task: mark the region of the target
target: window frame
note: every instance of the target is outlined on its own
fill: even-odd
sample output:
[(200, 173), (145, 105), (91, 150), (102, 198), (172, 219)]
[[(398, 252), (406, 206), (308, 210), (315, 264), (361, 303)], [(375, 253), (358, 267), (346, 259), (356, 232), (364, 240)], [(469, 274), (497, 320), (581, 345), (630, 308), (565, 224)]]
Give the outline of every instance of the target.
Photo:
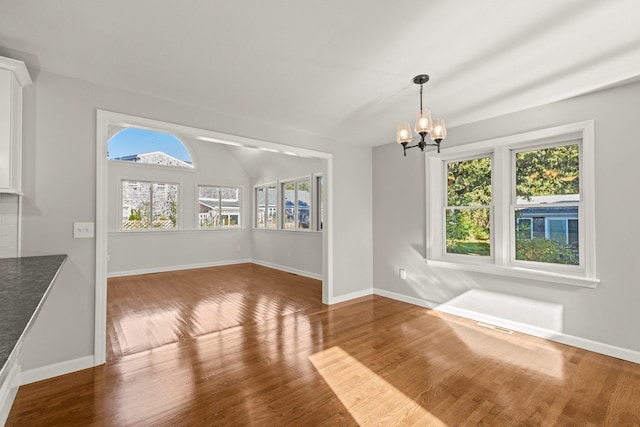
[[(426, 200), (427, 204), (426, 219), (426, 261), (429, 265), (551, 282), (593, 288), (597, 286), (595, 251), (595, 168), (594, 120), (588, 120), (570, 124), (442, 149), (440, 154), (432, 150), (425, 154), (426, 164)], [(523, 206), (515, 204), (515, 173), (514, 152), (568, 144), (579, 139), (580, 149), (580, 195), (579, 208), (580, 266), (559, 265), (526, 261), (515, 261), (515, 208)], [(492, 152), (492, 201), (494, 208), (492, 218), (492, 248), (493, 260), (486, 262), (468, 256), (443, 253), (443, 244), (446, 245), (446, 237), (443, 233), (443, 208), (446, 204), (446, 165), (449, 161), (475, 158)]]
[(441, 257), (452, 260), (453, 262), (460, 261), (464, 262), (470, 255), (451, 253), (447, 252), (446, 215), (448, 210), (467, 210), (489, 209), (490, 225), (490, 237), (489, 241), (490, 247), (490, 255), (486, 256), (474, 256), (474, 261), (480, 263), (493, 263), (494, 261), (494, 215), (493, 190), (494, 186), (493, 173), (491, 175), (491, 184), (492, 190), (491, 203), (488, 205), (473, 205), (449, 206), (448, 201), (448, 164), (466, 161), (470, 161), (483, 158), (490, 158), (493, 167), (493, 153), (485, 151), (486, 152), (477, 152), (470, 156), (448, 158), (443, 160), (442, 171), (443, 189), (441, 229), (442, 239)]
[[(279, 186), (277, 181), (275, 181), (254, 186), (253, 195), (253, 228), (259, 230), (278, 230), (280, 225), (280, 214), (279, 216), (280, 207)], [(269, 201), (268, 192), (269, 188), (275, 188), (275, 214), (276, 222), (275, 227), (268, 227), (268, 221), (265, 221), (264, 226), (259, 226), (258, 221), (259, 217), (258, 192), (262, 188), (265, 192), (265, 218), (268, 218), (269, 206)]]
[[(233, 230), (242, 229), (244, 224), (243, 195), (243, 187), (235, 185), (223, 185), (201, 184), (196, 184), (195, 203), (196, 207), (195, 211), (196, 215), (195, 222), (196, 224), (195, 229), (200, 230)], [(206, 187), (230, 189), (234, 189), (238, 191), (238, 205), (239, 215), (237, 225), (233, 226), (225, 226), (221, 225), (219, 226), (205, 227), (201, 226), (199, 210), (200, 198), (200, 187)], [(221, 217), (223, 216), (222, 209), (222, 198), (219, 199), (220, 205), (220, 212), (219, 213)]]
[[(279, 221), (279, 229), (285, 231), (306, 232), (315, 231), (313, 225), (315, 221), (314, 188), (313, 175), (305, 175), (305, 176), (282, 180), (278, 182), (280, 209), (278, 217)], [(308, 222), (309, 226), (306, 228), (299, 226), (298, 184), (305, 181), (308, 181), (310, 194), (309, 201), (309, 218)], [(285, 228), (286, 204), (284, 186), (288, 184), (294, 184), (294, 228)]]
[[(181, 209), (182, 199), (181, 183), (179, 182), (163, 181), (133, 178), (119, 177), (118, 180), (120, 183), (118, 196), (120, 209), (119, 229), (116, 231), (125, 233), (148, 232), (172, 232), (180, 230), (182, 221), (181, 219), (182, 215)], [(144, 228), (137, 228), (127, 229), (122, 227), (123, 223), (122, 214), (124, 207), (124, 194), (123, 187), (125, 182), (129, 182), (146, 183), (150, 184), (150, 204), (149, 208), (151, 213), (151, 225), (153, 222), (153, 184), (159, 184), (176, 186), (176, 223), (174, 228), (156, 228), (152, 227)]]

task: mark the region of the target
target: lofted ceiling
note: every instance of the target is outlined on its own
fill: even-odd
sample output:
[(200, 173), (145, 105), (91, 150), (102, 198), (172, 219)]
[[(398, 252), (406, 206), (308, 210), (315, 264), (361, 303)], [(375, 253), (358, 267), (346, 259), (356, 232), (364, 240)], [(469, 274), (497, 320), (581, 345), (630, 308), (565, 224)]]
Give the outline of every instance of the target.
[(25, 60), (30, 67), (192, 105), (236, 117), (295, 128), (341, 142), (374, 146), (394, 141), (397, 121), (413, 121), (418, 105), (418, 89), (411, 81), (416, 74), (427, 73), (432, 79), (424, 88), (425, 107), (432, 109), (434, 117), (445, 117), (450, 127), (553, 102), (632, 80), (640, 77), (640, 0), (480, 0), (397, 0), (393, 2), (362, 0), (270, 0), (195, 0), (173, 1), (143, 0), (74, 0), (58, 1), (32, 0), (0, 0), (0, 52)]

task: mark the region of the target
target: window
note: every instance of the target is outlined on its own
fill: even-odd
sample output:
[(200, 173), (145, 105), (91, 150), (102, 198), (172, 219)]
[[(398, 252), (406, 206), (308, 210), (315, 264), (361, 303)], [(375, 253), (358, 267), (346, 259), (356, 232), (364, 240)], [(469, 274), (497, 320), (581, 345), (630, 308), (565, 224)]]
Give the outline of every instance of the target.
[(311, 182), (310, 178), (305, 178), (297, 180), (283, 183), (281, 186), (282, 190), (283, 205), (282, 226), (283, 229), (309, 229), (310, 225), (311, 203)]
[(277, 229), (277, 189), (276, 184), (271, 184), (258, 187), (255, 188), (255, 204), (256, 208), (255, 219), (255, 228)]
[(444, 217), (445, 217), (446, 253), (479, 256), (491, 256), (491, 156), (468, 160), (447, 162), (447, 200)]
[(188, 168), (193, 168), (191, 155), (186, 147), (178, 138), (171, 134), (155, 131), (133, 128), (126, 128), (115, 134), (108, 142), (108, 147), (107, 156), (109, 160), (135, 163), (148, 164), (159, 166), (166, 166)]
[(578, 230), (580, 194), (580, 144), (570, 144), (557, 146), (537, 148), (533, 150), (513, 151), (513, 161), (515, 172), (515, 180), (512, 190), (515, 195), (514, 216), (516, 220), (529, 219), (532, 234), (526, 239), (520, 239), (520, 233), (516, 232), (515, 245), (515, 260), (558, 264), (579, 265), (579, 234)]
[(428, 202), (427, 223), (427, 262), (439, 266), (487, 272), (592, 287), (598, 282), (595, 273), (594, 173), (593, 122), (589, 121), (445, 149), (439, 154), (432, 152), (427, 153), (427, 198)]
[(201, 185), (198, 188), (198, 222), (200, 228), (239, 228), (241, 223), (241, 208), (240, 197), (241, 193), (240, 188), (236, 187), (206, 186)]
[(122, 180), (122, 230), (147, 229), (175, 229), (177, 225), (178, 184), (153, 182)]
[(316, 223), (316, 231), (323, 231), (324, 211), (324, 205), (323, 201), (324, 197), (324, 180), (322, 175), (316, 175), (316, 202), (315, 206), (317, 206)]

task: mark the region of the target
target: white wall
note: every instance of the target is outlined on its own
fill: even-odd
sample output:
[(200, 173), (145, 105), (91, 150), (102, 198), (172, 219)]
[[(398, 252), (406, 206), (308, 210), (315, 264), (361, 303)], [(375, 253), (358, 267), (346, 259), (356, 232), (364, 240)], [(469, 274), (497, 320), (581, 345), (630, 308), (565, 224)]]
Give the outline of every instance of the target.
[(29, 370), (92, 355), (94, 346), (95, 239), (72, 239), (72, 225), (74, 221), (95, 221), (96, 135), (96, 109), (100, 109), (307, 148), (325, 151), (333, 154), (334, 218), (328, 228), (333, 228), (334, 243), (333, 290), (330, 300), (371, 289), (372, 279), (371, 148), (336, 144), (316, 136), (264, 122), (255, 122), (198, 107), (183, 105), (37, 70), (27, 63), (35, 83), (27, 86), (24, 93), (24, 164), (23, 255), (65, 253), (69, 256), (40, 314), (24, 344), (20, 362), (23, 369)]
[(18, 250), (19, 200), (19, 196), (12, 194), (0, 194), (0, 258), (9, 258), (18, 256)]
[[(305, 275), (311, 277), (322, 278), (323, 241), (321, 232), (310, 230), (282, 230), (258, 229), (254, 228), (252, 234), (252, 255), (254, 262)], [(325, 161), (320, 159), (300, 157), (239, 148), (232, 148), (232, 152), (251, 176), (252, 187), (269, 183), (277, 183), (282, 180), (307, 176), (311, 177), (315, 174), (325, 172)]]
[[(110, 276), (161, 271), (173, 269), (247, 261), (251, 260), (251, 181), (240, 164), (224, 145), (182, 137), (180, 138), (188, 148), (194, 161), (194, 168), (156, 167), (142, 164), (108, 161), (108, 204), (109, 208), (108, 227), (109, 233), (108, 240), (110, 260), (108, 264), (108, 272)], [(121, 220), (120, 209), (120, 187), (123, 179), (169, 182), (179, 184), (178, 230), (166, 231), (120, 231)], [(197, 185), (236, 186), (241, 187), (242, 213), (240, 230), (208, 230), (198, 229), (197, 214)]]
[[(595, 289), (591, 289), (430, 267), (423, 262), (425, 254), (425, 169), (424, 156), (412, 149), (405, 158), (396, 143), (373, 149), (373, 171), (374, 250), (373, 261), (374, 287), (382, 293), (431, 305), (447, 303), (453, 306), (464, 299), (464, 308), (482, 315), (496, 316), (509, 322), (516, 321), (528, 326), (546, 327), (536, 321), (536, 315), (548, 312), (560, 313), (556, 334), (601, 350), (615, 345), (614, 353), (622, 348), (625, 357), (640, 361), (640, 342), (636, 325), (640, 324), (640, 312), (637, 307), (640, 296), (636, 269), (637, 247), (636, 239), (640, 234), (640, 225), (632, 217), (640, 208), (640, 201), (635, 186), (640, 180), (637, 116), (640, 109), (640, 83), (611, 89), (553, 104), (451, 129), (443, 146), (451, 146), (591, 119), (595, 119), (596, 155), (596, 211), (597, 275), (602, 281)], [(408, 279), (404, 281), (398, 278), (398, 268), (406, 268)]]

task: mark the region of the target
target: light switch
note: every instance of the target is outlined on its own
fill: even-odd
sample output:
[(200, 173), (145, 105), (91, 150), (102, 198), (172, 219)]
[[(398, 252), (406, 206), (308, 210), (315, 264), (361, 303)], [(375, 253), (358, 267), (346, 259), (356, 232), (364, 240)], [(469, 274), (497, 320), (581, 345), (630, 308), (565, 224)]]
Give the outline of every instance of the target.
[(74, 222), (74, 227), (73, 238), (94, 238), (94, 222)]

